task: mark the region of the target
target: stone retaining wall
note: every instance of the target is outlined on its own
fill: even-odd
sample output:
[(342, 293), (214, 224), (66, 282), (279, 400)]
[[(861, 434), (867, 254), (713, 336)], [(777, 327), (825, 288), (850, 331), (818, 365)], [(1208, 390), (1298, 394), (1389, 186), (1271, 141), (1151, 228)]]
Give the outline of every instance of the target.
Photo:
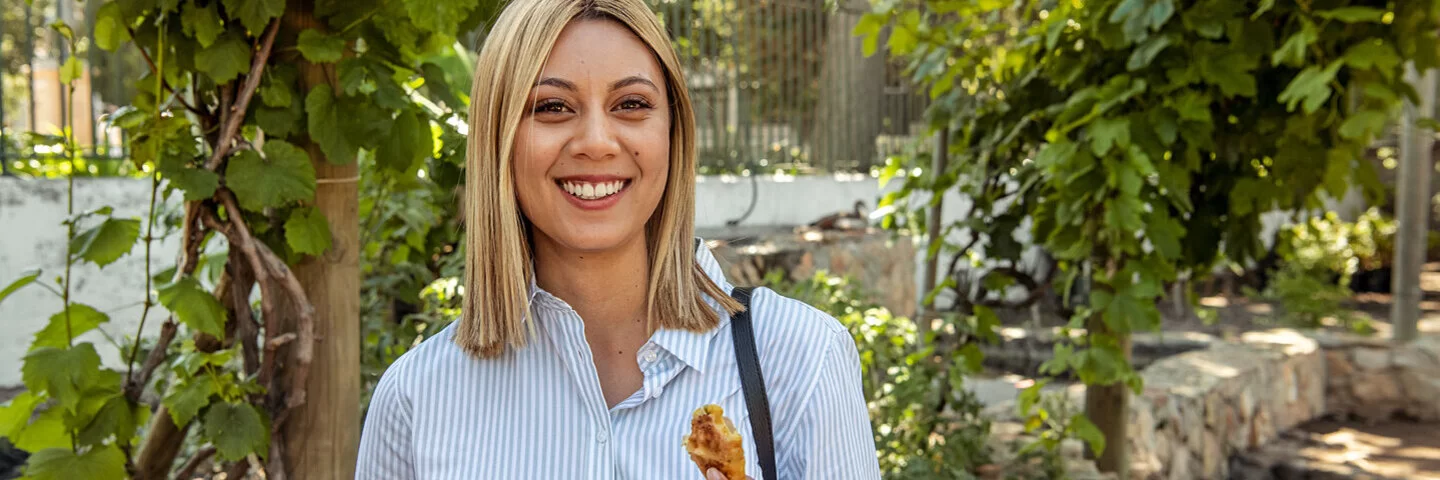
[[(1247, 333), (1237, 340), (1216, 342), (1209, 347), (1158, 360), (1142, 371), (1146, 384), (1142, 394), (1131, 397), (1129, 445), (1133, 479), (1231, 479), (1233, 460), (1278, 438), (1282, 433), (1308, 421), (1325, 416), (1381, 420), (1397, 416), (1423, 421), (1440, 421), (1440, 336), (1428, 336), (1400, 347), (1378, 339), (1277, 330)], [(1000, 424), (1013, 420), (1013, 403), (986, 409)], [(1083, 389), (1072, 389), (1069, 396), (1074, 403), (1083, 404)]]
[(712, 239), (712, 251), (726, 270), (727, 279), (738, 285), (756, 285), (762, 283), (766, 274), (772, 271), (784, 272), (790, 280), (798, 281), (810, 278), (821, 269), (837, 276), (850, 276), (855, 284), (862, 286), (896, 316), (913, 317), (917, 308), (917, 295), (915, 258), (918, 252), (910, 240), (894, 238), (890, 233), (881, 231), (812, 231), (803, 233), (773, 234), (743, 241), (727, 241), (723, 239)]

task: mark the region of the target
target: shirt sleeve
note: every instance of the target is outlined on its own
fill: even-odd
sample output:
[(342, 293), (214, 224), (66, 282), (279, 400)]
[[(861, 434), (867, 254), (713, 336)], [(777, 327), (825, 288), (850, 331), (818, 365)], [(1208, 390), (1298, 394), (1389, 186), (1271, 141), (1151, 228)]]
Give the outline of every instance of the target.
[(833, 333), (810, 395), (803, 405), (792, 431), (784, 437), (794, 442), (794, 448), (785, 465), (777, 465), (781, 479), (834, 480), (864, 479), (872, 480), (881, 478), (871, 424), (861, 381), (861, 372), (858, 351), (852, 337), (844, 329)]
[(415, 471), (412, 438), (412, 406), (408, 397), (401, 389), (396, 374), (395, 364), (383, 375), (374, 392), (363, 427), (358, 454), (355, 478), (359, 480), (412, 480), (418, 478)]

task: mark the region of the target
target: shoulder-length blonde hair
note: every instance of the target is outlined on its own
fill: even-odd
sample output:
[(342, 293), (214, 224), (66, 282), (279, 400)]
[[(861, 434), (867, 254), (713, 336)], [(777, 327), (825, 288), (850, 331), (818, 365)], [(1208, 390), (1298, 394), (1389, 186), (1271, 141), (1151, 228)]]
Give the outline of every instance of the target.
[(454, 340), (464, 350), (478, 357), (493, 357), (526, 344), (527, 323), (533, 318), (527, 293), (532, 273), (528, 223), (519, 209), (512, 169), (514, 140), (534, 83), (562, 30), (573, 21), (609, 19), (626, 27), (652, 49), (665, 75), (671, 113), (669, 174), (661, 203), (646, 226), (649, 260), (649, 285), (646, 300), (649, 332), (661, 328), (703, 331), (717, 327), (722, 315), (706, 303), (704, 295), (712, 298), (729, 314), (742, 308), (699, 268), (694, 253), (695, 127), (693, 109), (676, 54), (655, 14), (640, 0), (514, 0), (502, 11), (478, 55), (471, 101), (466, 180), (463, 214), (468, 233), (465, 245), (465, 300)]

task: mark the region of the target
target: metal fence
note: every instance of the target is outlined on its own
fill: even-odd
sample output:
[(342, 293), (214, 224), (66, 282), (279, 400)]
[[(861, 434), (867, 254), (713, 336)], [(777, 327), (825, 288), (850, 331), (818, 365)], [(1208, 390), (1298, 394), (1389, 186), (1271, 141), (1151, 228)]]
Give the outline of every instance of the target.
[[(864, 0), (649, 0), (678, 48), (697, 109), (698, 142), (702, 171), (710, 173), (745, 170), (794, 169), (800, 171), (865, 171), (914, 135), (926, 104), (925, 97), (908, 86), (895, 63), (880, 53), (867, 58), (862, 53), (861, 40), (850, 33), (868, 7)], [(124, 136), (96, 119), (130, 101), (132, 84), (147, 68), (133, 47), (112, 53), (91, 47), (84, 51), (86, 70), (71, 97), (64, 94), (59, 81), (59, 67), (70, 54), (63, 39), (47, 26), (63, 19), (80, 32), (89, 32), (100, 2), (72, 0), (4, 1), (0, 8), (0, 55), (4, 60), (0, 93), (0, 173), (21, 171), (59, 153), (27, 141), (27, 132), (51, 134), (71, 120), (89, 173), (101, 175), (126, 168)]]
[(697, 108), (697, 142), (703, 168), (721, 171), (792, 166), (801, 170), (866, 170), (915, 132), (927, 99), (906, 85), (896, 65), (880, 53), (867, 58), (862, 54), (862, 40), (851, 33), (868, 6), (863, 0), (836, 3), (832, 0), (649, 0), (665, 25), (679, 51)]

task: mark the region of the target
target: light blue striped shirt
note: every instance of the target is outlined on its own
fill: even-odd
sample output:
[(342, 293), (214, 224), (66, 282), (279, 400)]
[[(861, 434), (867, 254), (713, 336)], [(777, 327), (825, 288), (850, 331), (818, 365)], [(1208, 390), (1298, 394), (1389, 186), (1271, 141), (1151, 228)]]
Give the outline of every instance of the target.
[[(642, 389), (612, 408), (607, 408), (580, 316), (563, 301), (531, 285), (531, 303), (539, 335), (525, 347), (486, 361), (470, 357), (452, 342), (454, 324), (400, 357), (384, 374), (376, 388), (362, 434), (356, 478), (368, 480), (449, 479), (704, 479), (681, 445), (693, 410), (709, 402), (721, 405), (744, 439), (748, 475), (762, 479), (736, 364), (728, 317), (713, 331), (702, 333), (661, 329), (636, 353), (644, 377)], [(836, 319), (806, 304), (764, 289), (754, 292), (751, 309), (760, 360), (771, 405), (778, 478), (825, 480), (880, 478), (874, 442), (861, 383), (858, 352), (852, 337)], [(696, 255), (700, 267), (727, 292), (731, 289), (711, 251), (701, 246)]]

